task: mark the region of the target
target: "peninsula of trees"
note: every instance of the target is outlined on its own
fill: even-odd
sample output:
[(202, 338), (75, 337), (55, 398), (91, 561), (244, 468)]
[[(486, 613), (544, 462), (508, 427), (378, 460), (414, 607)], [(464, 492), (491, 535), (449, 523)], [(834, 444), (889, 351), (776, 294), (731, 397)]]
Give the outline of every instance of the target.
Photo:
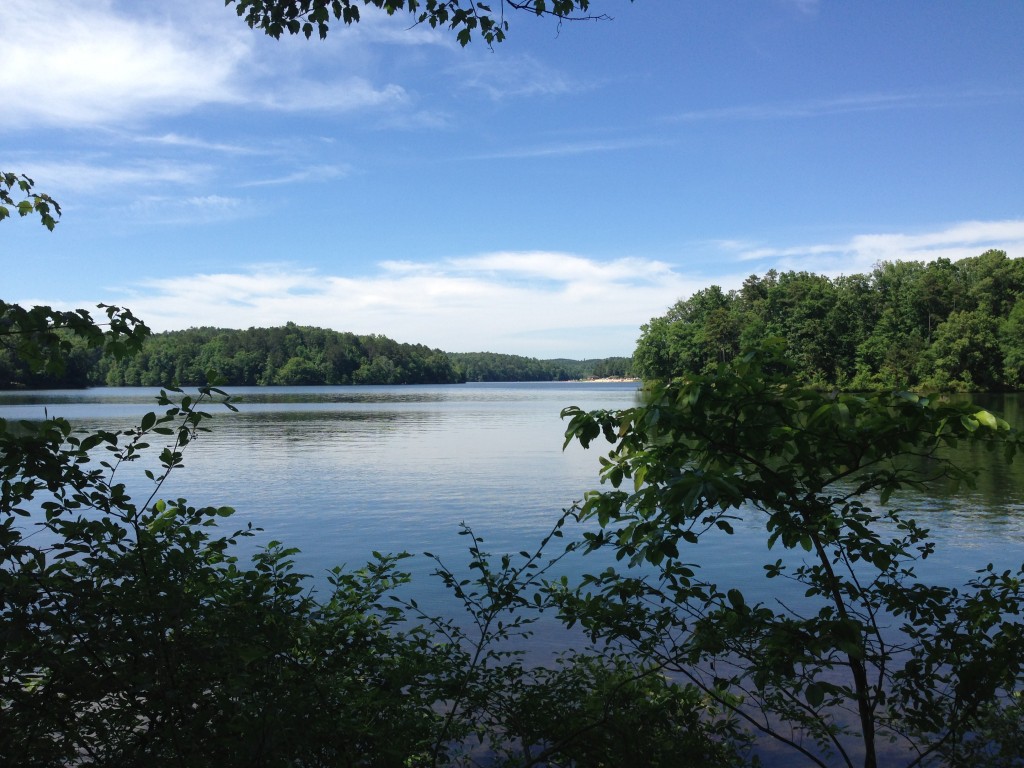
[(806, 272), (770, 272), (748, 278), (740, 289), (727, 292), (713, 285), (676, 304), (644, 326), (634, 356), (636, 374), (647, 380), (710, 372), (739, 353), (771, 337), (783, 337), (801, 378), (813, 386), (846, 390), (1016, 391), (1024, 388), (1024, 259), (1009, 259), (1004, 251), (992, 250), (954, 262), (942, 257), (932, 262), (888, 262), (877, 265), (870, 273), (831, 278)]

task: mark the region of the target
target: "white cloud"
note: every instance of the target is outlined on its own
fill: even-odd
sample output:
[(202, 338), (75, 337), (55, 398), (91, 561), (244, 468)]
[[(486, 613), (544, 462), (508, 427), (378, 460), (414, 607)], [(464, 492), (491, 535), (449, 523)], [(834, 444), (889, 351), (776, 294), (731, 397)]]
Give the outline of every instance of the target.
[(820, 9), (820, 0), (782, 0), (782, 5), (791, 9), (801, 15), (808, 16), (813, 16), (817, 15)]
[(133, 218), (144, 217), (147, 221), (165, 224), (187, 224), (220, 222), (236, 219), (250, 214), (250, 210), (243, 199), (213, 194), (178, 197), (148, 195), (135, 200), (128, 208)]
[(488, 160), (493, 159), (519, 159), (557, 157), (655, 147), (665, 145), (666, 141), (643, 137), (626, 139), (602, 139), (549, 143), (526, 147), (518, 147), (486, 154), (477, 155), (474, 159)]
[(405, 90), (396, 84), (377, 88), (363, 78), (351, 77), (340, 83), (322, 83), (301, 79), (292, 80), (285, 88), (280, 88), (253, 97), (255, 103), (268, 109), (284, 111), (314, 111), (349, 112), (366, 108), (392, 108), (406, 105), (409, 100)]
[(192, 185), (202, 182), (210, 176), (212, 168), (206, 164), (174, 162), (162, 160), (145, 160), (109, 165), (97, 161), (37, 162), (26, 160), (17, 164), (20, 172), (24, 172), (35, 180), (37, 188), (59, 196), (67, 192), (83, 193), (112, 190), (120, 194), (133, 187), (151, 187), (165, 184), (180, 185)]
[(211, 142), (195, 137), (182, 135), (171, 132), (156, 136), (139, 136), (133, 137), (134, 141), (144, 144), (152, 144), (170, 147), (179, 147), (188, 149), (209, 150), (230, 154), (265, 154), (266, 151), (252, 147), (216, 142)]
[[(740, 240), (722, 240), (708, 245), (709, 253), (699, 277), (664, 261), (633, 257), (606, 261), (558, 251), (494, 252), (430, 262), (385, 261), (373, 273), (358, 277), (326, 273), (289, 264), (263, 264), (241, 271), (157, 279), (109, 291), (91, 301), (41, 301), (54, 306), (87, 306), (100, 300), (128, 306), (156, 330), (178, 329), (201, 324), (235, 328), (280, 325), (289, 321), (359, 333), (380, 333), (402, 342), (420, 343), (450, 351), (492, 351), (542, 357), (600, 357), (631, 354), (641, 326), (677, 301), (714, 282), (727, 289), (739, 287), (750, 271), (804, 270), (833, 275), (868, 272), (877, 261), (973, 257), (989, 248), (1005, 249), (1012, 257), (1024, 257), (1024, 220), (963, 222), (929, 232), (856, 235), (844, 242), (761, 248)], [(182, 203), (196, 208), (231, 209), (235, 201), (218, 198), (191, 198)]]
[(119, 296), (106, 295), (106, 301), (126, 304), (156, 330), (189, 327), (200, 317), (205, 325), (240, 327), (278, 325), (289, 321), (361, 333), (381, 333), (402, 342), (422, 343), (450, 351), (493, 351), (543, 357), (599, 357), (631, 354), (641, 325), (679, 298), (701, 287), (660, 262), (638, 258), (603, 262), (569, 254), (532, 252), (490, 254), (423, 264), (385, 262), (376, 273), (365, 277), (348, 277), (281, 265), (262, 265), (240, 273), (200, 274), (145, 282)]
[(217, 26), (203, 31), (173, 24), (166, 20), (126, 16), (109, 0), (39, 0), (29, 3), (8, 3), (0, 17), (0, 95), (7, 127), (47, 124), (64, 126), (121, 124), (156, 114), (185, 112), (203, 103), (237, 101), (233, 80), (249, 49), (243, 36), (219, 32)]
[(360, 21), (356, 24), (345, 27), (341, 22), (332, 22), (331, 27), (331, 34), (336, 34), (343, 31), (346, 35), (369, 42), (405, 46), (427, 46), (440, 47), (455, 50), (460, 48), (454, 38), (443, 29), (432, 28), (427, 24), (417, 24), (414, 15), (397, 13), (391, 16), (371, 11), (361, 15)]
[(720, 244), (724, 250), (732, 251), (741, 262), (757, 262), (762, 269), (773, 267), (780, 270), (806, 270), (832, 275), (869, 272), (876, 263), (884, 261), (932, 261), (939, 258), (947, 258), (954, 261), (977, 255), (989, 249), (1005, 250), (1010, 257), (1024, 257), (1024, 218), (995, 221), (971, 221), (954, 224), (938, 230), (916, 233), (890, 233), (857, 235), (844, 242), (781, 247), (759, 247), (740, 242)]
[[(358, 36), (347, 35), (344, 48), (336, 44), (326, 53), (309, 48), (312, 44), (302, 39), (303, 49), (274, 40), (273, 66), (261, 54), (267, 43), (220, 3), (203, 0), (180, 0), (165, 4), (119, 4), (109, 0), (36, 0), (30, 3), (8, 3), (0, 17), (0, 101), (3, 105), (3, 129), (46, 126), (73, 127), (96, 126), (121, 128), (140, 124), (155, 116), (185, 114), (207, 104), (226, 104), (282, 111), (326, 111), (345, 113), (357, 110), (404, 107), (408, 100), (404, 89), (394, 83), (377, 86), (352, 71), (360, 65)], [(303, 63), (321, 62), (325, 56), (333, 57), (316, 79), (301, 76)], [(368, 40), (391, 35), (386, 28), (372, 25), (364, 37)]]

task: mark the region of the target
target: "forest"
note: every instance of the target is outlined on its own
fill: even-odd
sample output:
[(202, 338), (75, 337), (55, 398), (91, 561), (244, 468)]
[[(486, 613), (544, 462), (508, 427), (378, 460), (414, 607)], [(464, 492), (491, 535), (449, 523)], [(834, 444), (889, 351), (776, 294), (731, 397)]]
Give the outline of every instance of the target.
[(897, 389), (974, 392), (1015, 391), (1024, 387), (1024, 259), (1009, 259), (1004, 251), (992, 250), (954, 262), (943, 257), (931, 262), (883, 262), (870, 273), (836, 277), (793, 271), (748, 277), (740, 289), (727, 292), (715, 284), (678, 303), (643, 327), (634, 358), (637, 375), (648, 380), (690, 373), (708, 373), (743, 350), (773, 337), (784, 338), (801, 379), (812, 386), (850, 390)]
[(59, 370), (34, 371), (19, 357), (11, 337), (0, 338), (0, 389), (23, 388), (77, 388), (89, 386), (161, 386), (171, 382), (184, 386), (206, 385), (212, 379), (231, 386), (390, 384), (449, 384), (470, 381), (556, 381), (631, 375), (631, 358), (541, 360), (522, 356), (492, 353), (448, 353), (419, 344), (400, 343), (380, 334), (360, 335), (287, 323), (280, 327), (239, 330), (204, 327), (149, 335), (138, 355), (121, 359), (105, 357), (72, 334), (64, 334), (64, 366)]

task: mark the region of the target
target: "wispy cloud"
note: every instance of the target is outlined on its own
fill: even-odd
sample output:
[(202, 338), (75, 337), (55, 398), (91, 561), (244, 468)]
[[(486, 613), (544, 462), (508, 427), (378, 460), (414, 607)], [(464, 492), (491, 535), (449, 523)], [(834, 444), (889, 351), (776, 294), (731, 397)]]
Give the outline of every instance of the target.
[(154, 195), (146, 195), (137, 199), (128, 206), (132, 218), (143, 218), (150, 223), (168, 224), (187, 223), (191, 226), (197, 223), (218, 223), (250, 215), (249, 207), (243, 199), (213, 194), (176, 197)]
[(957, 223), (938, 230), (913, 233), (861, 234), (839, 243), (815, 243), (793, 246), (759, 246), (744, 242), (721, 243), (722, 250), (730, 252), (741, 262), (756, 263), (764, 268), (807, 270), (833, 275), (870, 271), (876, 263), (886, 261), (932, 261), (939, 258), (954, 260), (975, 256), (990, 248), (1004, 250), (1012, 257), (1024, 257), (1024, 219), (973, 221)]
[(582, 90), (593, 86), (575, 81), (564, 73), (545, 64), (533, 57), (522, 55), (516, 56), (482, 53), (476, 57), (455, 67), (452, 78), (460, 87), (481, 92), (493, 100), (498, 101), (506, 99), (539, 96), (555, 96)]
[(238, 184), (240, 188), (278, 185), (307, 182), (321, 182), (344, 177), (351, 172), (351, 167), (343, 165), (317, 165), (300, 169), (282, 176), (272, 178), (250, 181)]
[(59, 196), (67, 192), (83, 193), (112, 190), (125, 194), (134, 189), (167, 185), (185, 186), (201, 184), (212, 174), (212, 167), (203, 163), (185, 163), (166, 160), (150, 160), (146, 159), (126, 162), (122, 160), (104, 162), (105, 157), (80, 161), (74, 160), (62, 162), (24, 160), (18, 163), (18, 168), (36, 180), (37, 187)]
[(428, 46), (455, 49), (460, 48), (453, 37), (442, 29), (433, 28), (426, 24), (417, 24), (413, 13), (388, 15), (373, 13), (362, 14), (358, 24), (343, 27), (339, 21), (332, 24), (332, 30), (335, 34), (343, 30), (347, 35), (373, 43), (382, 43), (407, 47)]
[(781, 4), (785, 7), (789, 8), (804, 16), (816, 16), (820, 9), (820, 0), (781, 0)]
[(409, 100), (405, 90), (397, 85), (389, 85), (379, 88), (362, 78), (350, 77), (339, 83), (321, 83), (302, 79), (293, 81), (287, 89), (281, 88), (253, 97), (253, 103), (268, 109), (283, 111), (314, 111), (347, 112), (369, 108), (392, 108), (405, 105)]
[(204, 103), (236, 101), (234, 79), (249, 50), (243, 37), (179, 27), (160, 20), (123, 17), (109, 0), (96, 2), (81, 0), (40, 0), (36, 2), (7, 4), (0, 18), (0, 100), (4, 105), (4, 123), (9, 129), (34, 125), (113, 125), (132, 123), (152, 115), (184, 112)]
[(639, 137), (626, 139), (601, 139), (560, 142), (524, 147), (515, 147), (491, 153), (476, 155), (474, 159), (490, 160), (495, 159), (523, 159), (557, 157), (640, 149), (662, 146), (666, 143), (659, 139)]
[(207, 141), (196, 137), (182, 135), (175, 133), (167, 133), (157, 136), (135, 136), (131, 139), (138, 143), (180, 148), (193, 149), (231, 154), (265, 154), (266, 150), (241, 145)]
[(684, 111), (668, 117), (669, 122), (683, 123), (799, 119), (823, 117), (842, 114), (945, 107), (998, 102), (1010, 100), (1019, 101), (1024, 95), (1024, 91), (1009, 91), (984, 90), (947, 93), (877, 93), (855, 94), (840, 97), (784, 102), (732, 106)]

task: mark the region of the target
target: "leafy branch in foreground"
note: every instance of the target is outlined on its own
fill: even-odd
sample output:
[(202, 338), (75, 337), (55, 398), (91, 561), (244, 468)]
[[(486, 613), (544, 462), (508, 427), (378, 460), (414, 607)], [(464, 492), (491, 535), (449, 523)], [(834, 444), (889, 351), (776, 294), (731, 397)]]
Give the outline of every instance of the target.
[[(64, 375), (74, 355), (79, 349), (94, 350), (94, 354), (115, 360), (138, 354), (150, 332), (149, 328), (127, 309), (100, 304), (99, 308), (106, 314), (106, 322), (98, 324), (87, 310), (62, 311), (46, 306), (23, 307), (0, 300), (0, 364), (9, 360), (10, 368), (0, 365), (0, 375), (6, 372), (21, 379), (42, 376), (58, 378)], [(6, 378), (0, 381), (0, 389), (10, 385)]]
[[(0, 221), (10, 216), (13, 209), (22, 217), (35, 213), (39, 215), (40, 221), (48, 230), (52, 231), (61, 215), (60, 205), (47, 194), (33, 192), (34, 180), (23, 174), (0, 171)], [(16, 199), (15, 194), (21, 199)]]
[(359, 22), (361, 18), (361, 7), (371, 6), (390, 15), (405, 11), (413, 17), (415, 24), (429, 24), (432, 28), (447, 27), (456, 32), (456, 38), (461, 45), (468, 45), (475, 31), (490, 45), (504, 40), (509, 28), (505, 9), (529, 14), (554, 17), (559, 21), (610, 20), (607, 14), (589, 14), (590, 0), (499, 0), (497, 13), (487, 4), (474, 0), (245, 0), (225, 0), (225, 5), (235, 4), (238, 16), (244, 19), (250, 28), (263, 30), (266, 34), (276, 39), (283, 34), (303, 34), (308, 40), (315, 30), (321, 39), (326, 38), (330, 28), (331, 17), (347, 25)]
[(483, 540), (464, 524), (460, 533), (469, 540), (468, 574), (454, 571), (433, 554), (435, 573), (465, 612), (462, 619), (432, 616), (423, 612), (415, 602), (398, 600), (409, 616), (421, 620), (446, 652), (437, 698), (444, 713), (434, 750), (432, 765), (581, 766), (639, 765), (669, 768), (741, 765), (746, 742), (735, 730), (732, 718), (719, 718), (717, 707), (694, 686), (680, 686), (626, 654), (604, 656), (591, 649), (578, 649), (534, 665), (528, 664), (528, 642), (537, 630), (550, 635), (558, 631), (549, 618), (545, 627), (542, 613), (551, 607), (551, 583), (567, 586), (568, 578), (551, 576), (565, 557), (577, 549), (572, 541), (556, 556), (549, 558), (544, 552), (554, 539), (562, 539), (565, 523), (577, 521), (574, 510), (566, 510), (535, 550), (494, 558), (483, 550)]
[[(599, 527), (585, 536), (588, 551), (609, 550), (626, 566), (586, 577), (580, 587), (555, 596), (569, 625), (579, 622), (592, 636), (694, 685), (745, 722), (749, 728), (819, 765), (878, 766), (884, 745), (887, 765), (960, 765), (999, 748), (995, 723), (1019, 719), (1024, 637), (1020, 618), (1024, 605), (1024, 572), (984, 567), (962, 588), (922, 583), (914, 569), (937, 549), (927, 530), (896, 509), (885, 509), (893, 494), (923, 489), (937, 483), (969, 487), (975, 474), (950, 460), (944, 449), (966, 441), (1013, 457), (1022, 440), (1003, 420), (973, 405), (906, 393), (845, 394), (812, 390), (799, 383), (777, 345), (768, 345), (720, 366), (715, 373), (652, 384), (642, 406), (615, 412), (566, 409), (566, 440), (588, 445), (603, 435), (614, 446), (603, 462), (602, 478), (612, 489), (586, 495), (579, 514)], [(698, 542), (732, 534), (739, 521), (759, 523), (768, 549), (779, 556), (732, 566), (728, 585), (703, 577)], [(759, 573), (773, 581), (772, 600), (765, 602), (750, 597)]]

